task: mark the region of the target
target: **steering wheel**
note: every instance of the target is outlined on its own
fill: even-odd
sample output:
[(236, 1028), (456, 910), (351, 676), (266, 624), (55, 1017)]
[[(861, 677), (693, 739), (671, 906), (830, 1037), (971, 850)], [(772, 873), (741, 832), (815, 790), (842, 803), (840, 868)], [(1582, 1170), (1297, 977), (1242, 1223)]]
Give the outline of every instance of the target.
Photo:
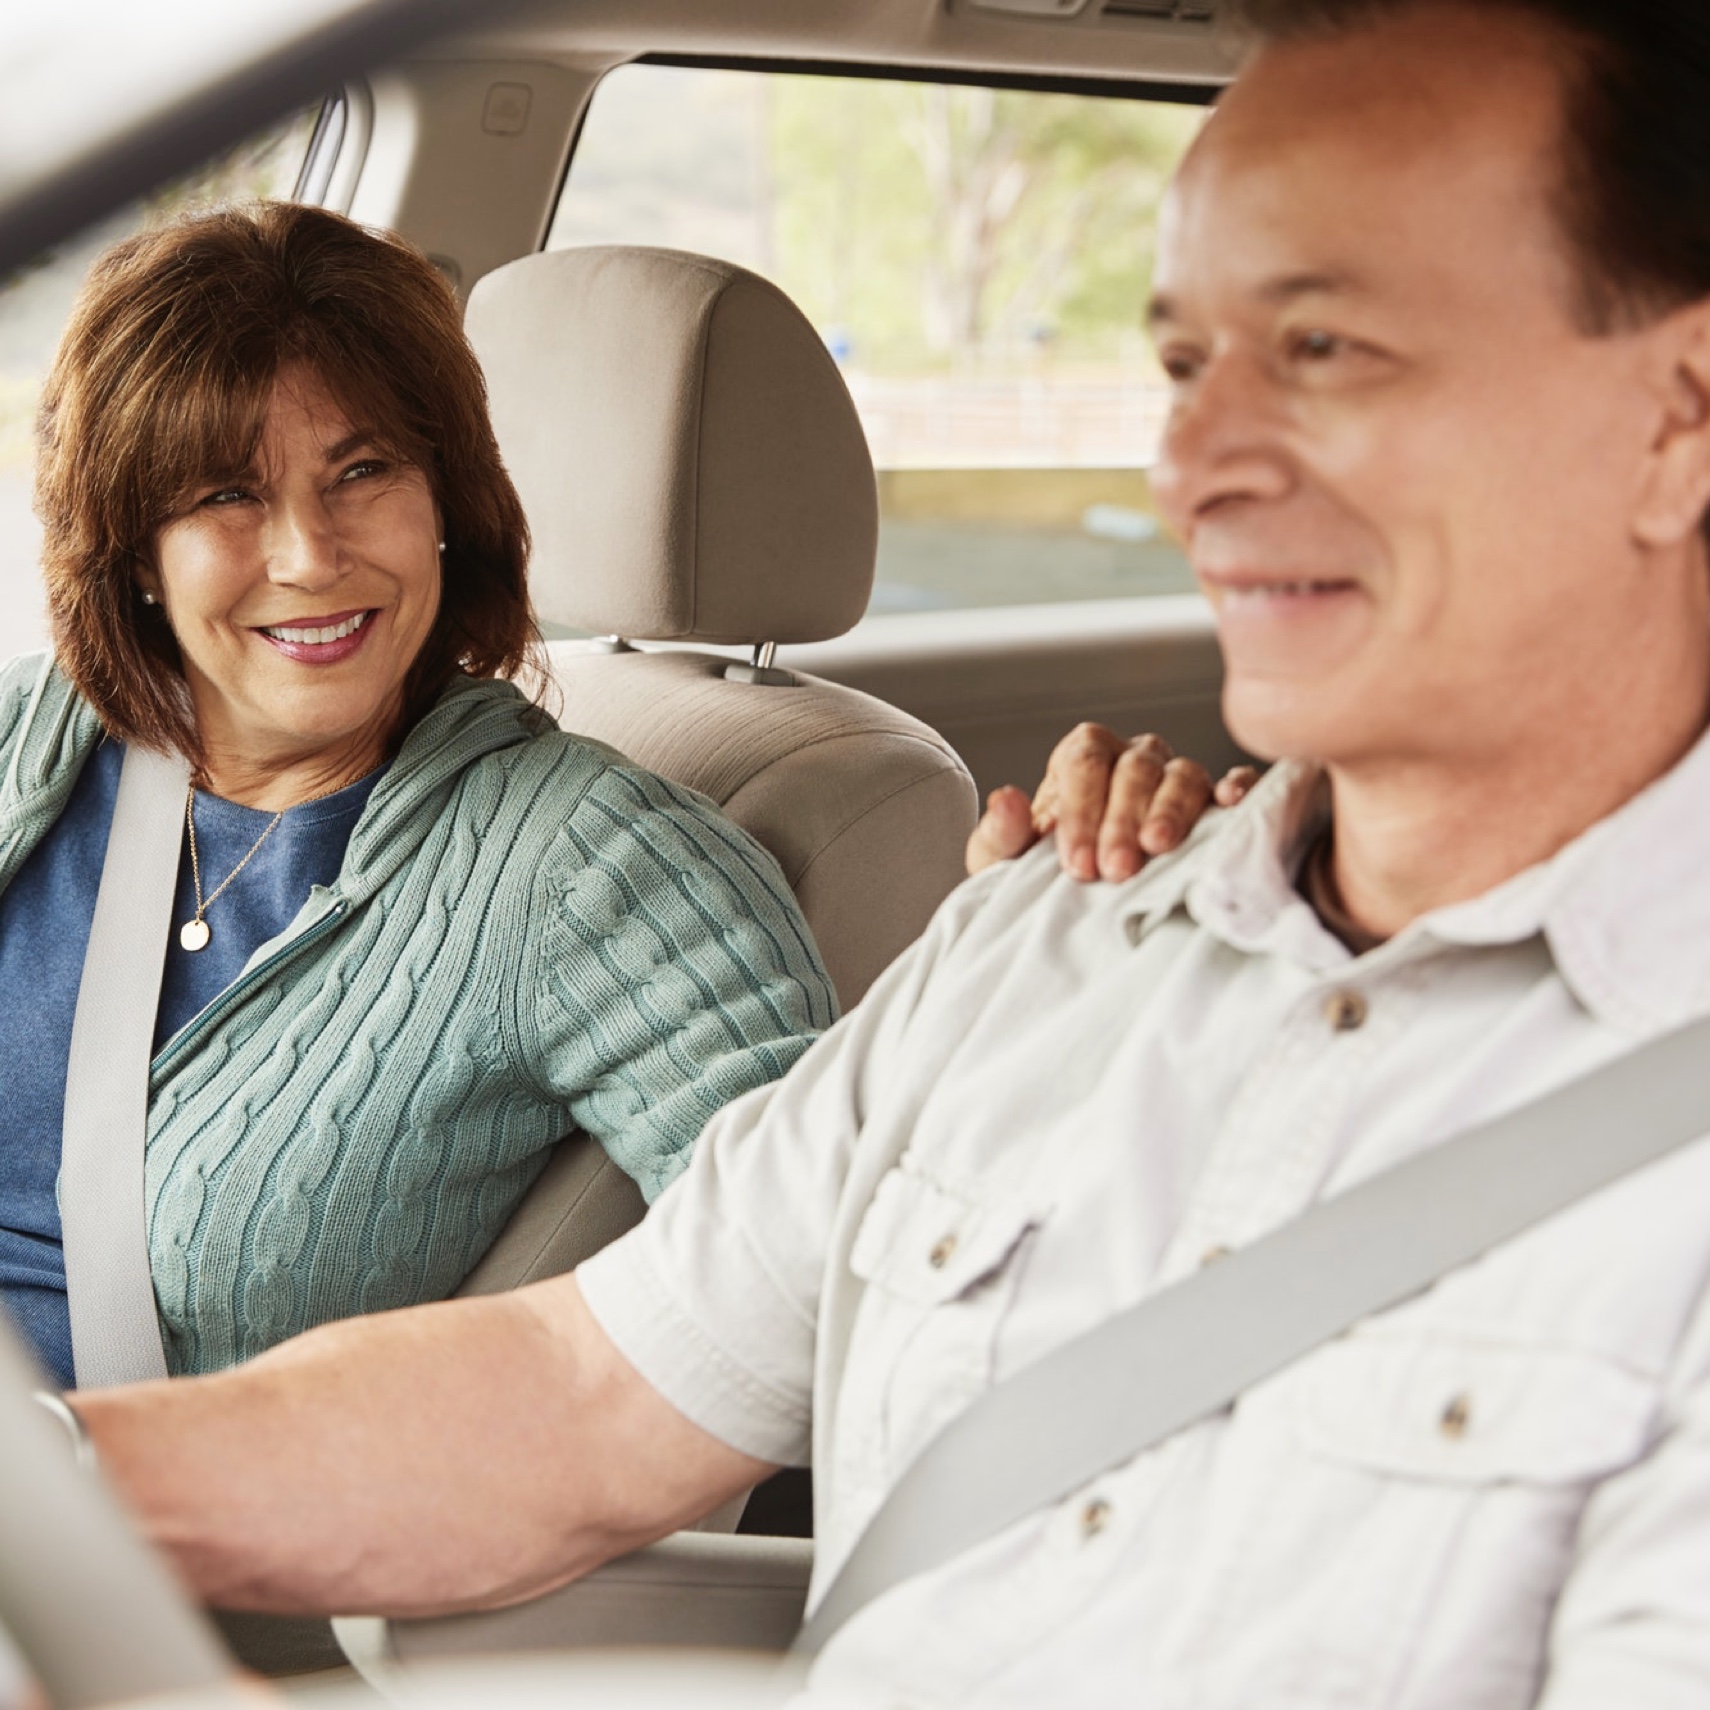
[(0, 1545), (0, 1624), (16, 1642), (56, 1710), (78, 1710), (148, 1695), (216, 1689), (233, 1681), (233, 1664), (209, 1626), (135, 1532), (100, 1482), (75, 1466), (60, 1426), (30, 1396), (42, 1381), (7, 1325), (0, 1322)]

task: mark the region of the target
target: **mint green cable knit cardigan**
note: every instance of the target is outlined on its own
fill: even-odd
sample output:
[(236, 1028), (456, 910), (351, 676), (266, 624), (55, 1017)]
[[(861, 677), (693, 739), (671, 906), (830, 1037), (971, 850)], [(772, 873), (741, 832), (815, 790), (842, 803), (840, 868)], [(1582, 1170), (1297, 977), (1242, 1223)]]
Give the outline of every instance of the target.
[[(410, 733), (354, 828), (337, 882), (315, 891), (285, 934), (260, 948), (236, 983), (164, 1045), (152, 1065), (146, 1163), (150, 1256), (170, 1369), (183, 1374), (222, 1368), (325, 1320), (448, 1295), (484, 1251), (569, 1126), (591, 1132), (651, 1199), (679, 1172), (705, 1119), (733, 1097), (783, 1074), (834, 1016), (834, 999), (804, 922), (774, 861), (703, 799), (555, 728), (510, 684), (459, 679)], [(55, 667), (37, 656), (0, 670), (0, 888), (9, 883), (64, 807), (80, 767), (102, 736), (96, 717)]]

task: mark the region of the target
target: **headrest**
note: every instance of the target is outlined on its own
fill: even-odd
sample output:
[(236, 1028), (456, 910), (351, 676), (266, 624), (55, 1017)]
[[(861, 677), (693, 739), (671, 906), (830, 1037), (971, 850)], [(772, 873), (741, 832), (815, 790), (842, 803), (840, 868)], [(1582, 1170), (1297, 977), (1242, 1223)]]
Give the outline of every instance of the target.
[(878, 529), (875, 479), (860, 422), (836, 364), (807, 319), (777, 287), (736, 265), (678, 252), (634, 247), (592, 247), (531, 255), (484, 276), (471, 292), (465, 326), (487, 375), (497, 440), (527, 510), (534, 541), (532, 591), (542, 616), (594, 633), (723, 643), (806, 642), (839, 636), (861, 618), (870, 596)]

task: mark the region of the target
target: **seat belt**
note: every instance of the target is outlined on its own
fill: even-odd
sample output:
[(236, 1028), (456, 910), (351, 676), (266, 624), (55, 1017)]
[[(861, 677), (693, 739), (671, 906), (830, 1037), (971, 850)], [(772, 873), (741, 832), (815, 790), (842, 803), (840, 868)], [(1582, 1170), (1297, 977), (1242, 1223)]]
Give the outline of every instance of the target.
[(1710, 1131), (1710, 1019), (1669, 1033), (1521, 1108), (1470, 1129), (1350, 1189), (1072, 1340), (992, 1389), (933, 1438), (900, 1477), (810, 1615), (793, 1648), (798, 1657), (815, 1654), (848, 1619), (889, 1588), (941, 1565), (1168, 1438), (1232, 1405), (1243, 1392), (1369, 1316), (1396, 1306), (1517, 1235)]
[(180, 854), (189, 770), (181, 756), (162, 756), (133, 745), (126, 748), (78, 995), (68, 1061), (59, 1192), (74, 1366), (80, 1388), (167, 1376), (147, 1243), (144, 1165), (150, 1063)]

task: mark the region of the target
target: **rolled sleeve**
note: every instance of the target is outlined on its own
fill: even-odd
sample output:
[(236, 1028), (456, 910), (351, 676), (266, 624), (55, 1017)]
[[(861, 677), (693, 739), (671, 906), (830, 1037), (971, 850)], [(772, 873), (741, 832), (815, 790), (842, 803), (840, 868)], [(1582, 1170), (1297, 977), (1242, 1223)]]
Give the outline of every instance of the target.
[(971, 912), (966, 891), (942, 910), (927, 934), (881, 977), (858, 1009), (813, 1045), (783, 1080), (741, 1096), (710, 1120), (684, 1173), (661, 1195), (641, 1225), (578, 1269), (587, 1305), (621, 1352), (673, 1407), (729, 1446), (773, 1463), (802, 1464), (809, 1460), (822, 1296), (848, 1199), (861, 1200), (873, 1168), (854, 1164), (878, 1082), (928, 1084), (941, 1052), (912, 1029), (928, 979)]
[[(584, 1300), (609, 1337), (654, 1389), (696, 1425), (735, 1449), (771, 1463), (798, 1464), (806, 1460), (811, 1428), (812, 1323), (803, 1324), (798, 1306), (780, 1292), (768, 1267), (746, 1239), (732, 1236), (727, 1179), (715, 1168), (694, 1165), (660, 1199), (644, 1224), (588, 1261), (577, 1272)], [(741, 1103), (764, 1103), (770, 1089), (764, 1089)]]

